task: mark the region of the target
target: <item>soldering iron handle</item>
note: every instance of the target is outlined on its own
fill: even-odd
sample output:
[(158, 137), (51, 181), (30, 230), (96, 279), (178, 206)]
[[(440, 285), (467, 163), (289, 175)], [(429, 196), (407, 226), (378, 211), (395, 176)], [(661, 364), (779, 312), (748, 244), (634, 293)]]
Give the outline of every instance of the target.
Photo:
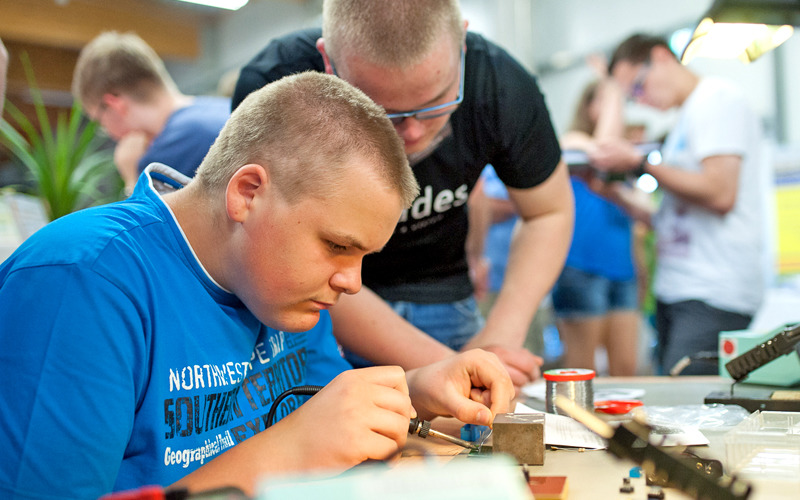
[(430, 428), (430, 422), (415, 417), (410, 420), (409, 429), (408, 433), (412, 435), (416, 434), (423, 438), (427, 438)]

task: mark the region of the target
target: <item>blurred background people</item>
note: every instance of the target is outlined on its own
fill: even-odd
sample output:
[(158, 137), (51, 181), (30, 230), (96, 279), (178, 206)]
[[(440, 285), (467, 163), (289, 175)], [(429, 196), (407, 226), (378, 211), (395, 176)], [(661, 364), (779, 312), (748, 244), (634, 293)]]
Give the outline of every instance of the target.
[[(592, 151), (592, 164), (607, 171), (648, 173), (656, 179), (664, 194), (659, 209), (652, 219), (658, 247), (654, 287), (657, 303), (658, 359), (662, 372), (667, 373), (681, 361), (706, 353), (712, 358), (718, 351), (719, 331), (747, 329), (762, 300), (764, 284), (762, 273), (762, 195), (759, 171), (762, 167), (760, 123), (740, 88), (731, 81), (715, 77), (700, 77), (679, 61), (662, 38), (636, 33), (618, 45), (609, 65), (610, 74), (630, 98), (657, 109), (680, 108), (677, 123), (667, 136), (661, 151), (663, 161), (653, 164), (627, 140), (607, 141)], [(718, 365), (715, 359), (712, 363), (691, 363), (681, 374), (717, 374)]]
[(130, 193), (142, 171), (152, 162), (163, 163), (191, 178), (230, 114), (230, 99), (216, 96), (191, 96), (182, 94), (165, 68), (163, 62), (149, 45), (135, 33), (104, 32), (85, 46), (81, 52), (74, 71), (72, 88), (74, 96), (80, 100), (88, 116), (99, 123), (117, 143), (114, 154), (115, 163), (125, 184), (126, 192)]
[[(585, 168), (570, 175), (575, 196), (575, 228), (566, 264), (552, 291), (552, 302), (559, 334), (564, 347), (562, 365), (566, 367), (596, 369), (595, 357), (598, 346), (606, 347), (609, 375), (630, 376), (636, 374), (640, 325), (639, 294), (632, 233), (633, 220), (623, 209), (599, 194), (610, 188), (590, 170)], [(626, 132), (622, 92), (612, 80), (604, 78), (588, 84), (578, 101), (570, 129), (560, 139), (563, 150), (578, 150), (591, 155), (599, 142), (614, 138), (621, 138)], [(597, 72), (605, 73), (603, 66)]]

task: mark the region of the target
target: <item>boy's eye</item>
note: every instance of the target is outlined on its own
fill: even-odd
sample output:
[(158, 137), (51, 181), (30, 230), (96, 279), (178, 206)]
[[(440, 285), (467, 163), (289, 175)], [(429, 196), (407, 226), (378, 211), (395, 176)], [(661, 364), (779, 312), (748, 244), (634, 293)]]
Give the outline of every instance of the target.
[(339, 245), (333, 242), (328, 242), (330, 248), (335, 251), (344, 251), (348, 250), (346, 246)]

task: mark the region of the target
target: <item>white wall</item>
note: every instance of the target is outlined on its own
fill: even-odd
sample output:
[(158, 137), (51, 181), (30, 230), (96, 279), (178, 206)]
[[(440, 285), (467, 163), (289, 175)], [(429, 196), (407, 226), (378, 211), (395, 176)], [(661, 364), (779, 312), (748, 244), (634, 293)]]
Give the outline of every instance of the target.
[(215, 93), (219, 80), (228, 72), (242, 67), (265, 46), (273, 38), (297, 29), (321, 25), (321, 10), (322, 0), (250, 0), (250, 2), (238, 11), (223, 14), (204, 30), (202, 38), (202, 53), (200, 59), (189, 63), (178, 61), (167, 61), (168, 69), (182, 91), (191, 94), (204, 94)]

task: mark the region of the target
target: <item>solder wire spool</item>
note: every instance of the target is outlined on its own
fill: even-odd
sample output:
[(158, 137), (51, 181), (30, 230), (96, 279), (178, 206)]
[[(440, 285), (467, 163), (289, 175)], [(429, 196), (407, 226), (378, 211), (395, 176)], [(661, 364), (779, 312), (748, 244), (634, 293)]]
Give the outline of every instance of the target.
[(555, 402), (556, 395), (561, 395), (571, 400), (577, 405), (592, 413), (594, 404), (593, 381), (595, 374), (594, 370), (586, 369), (566, 369), (558, 369), (548, 370), (544, 372), (543, 376), (546, 381), (546, 412), (556, 414), (565, 414), (556, 407)]

